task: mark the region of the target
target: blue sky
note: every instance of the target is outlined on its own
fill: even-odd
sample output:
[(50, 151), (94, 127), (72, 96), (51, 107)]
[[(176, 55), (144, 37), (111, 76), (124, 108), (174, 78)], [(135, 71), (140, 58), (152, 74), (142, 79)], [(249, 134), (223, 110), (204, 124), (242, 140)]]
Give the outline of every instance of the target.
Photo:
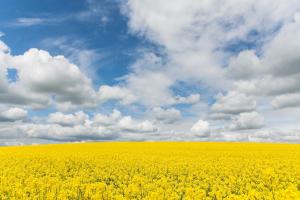
[[(95, 3), (87, 1), (44, 1), (41, 3), (34, 0), (32, 1), (1, 1), (0, 18), (1, 30), (6, 36), (2, 39), (9, 45), (12, 50), (12, 54), (18, 55), (33, 47), (46, 49), (53, 55), (65, 54), (62, 50), (56, 47), (44, 45), (42, 41), (48, 39), (52, 40), (65, 38), (71, 46), (78, 42), (85, 48), (96, 51), (103, 56), (93, 64), (99, 80), (95, 80), (96, 84), (104, 83), (109, 84), (114, 83), (114, 79), (128, 72), (128, 66), (134, 61), (137, 48), (141, 48), (146, 43), (144, 39), (140, 38), (128, 33), (127, 22), (120, 12), (120, 4), (115, 1), (103, 1)], [(96, 9), (95, 13), (89, 13), (91, 9)], [(41, 22), (33, 22), (40, 18)], [(17, 22), (24, 20), (24, 22)], [(32, 20), (33, 24), (30, 24)]]
[(84, 0), (40, 1), (2, 0), (0, 6), (0, 145), (23, 144), (38, 142), (62, 142), (84, 140), (152, 140), (249, 141), (300, 142), (300, 83), (299, 40), (300, 3), (294, 0), (287, 3), (280, 0), (248, 0), (242, 4), (238, 1), (225, 1), (223, 7), (219, 7), (217, 1), (207, 3), (194, 1), (124, 0), (108, 1)]

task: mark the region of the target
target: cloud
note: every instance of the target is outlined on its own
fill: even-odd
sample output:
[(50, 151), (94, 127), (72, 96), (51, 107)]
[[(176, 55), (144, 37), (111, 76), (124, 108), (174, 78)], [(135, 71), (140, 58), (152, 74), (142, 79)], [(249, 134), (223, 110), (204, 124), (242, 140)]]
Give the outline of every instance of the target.
[(282, 108), (293, 107), (299, 107), (300, 105), (300, 95), (299, 93), (296, 93), (292, 94), (286, 94), (278, 96), (277, 96), (273, 99), (271, 103), (273, 107), (278, 109)]
[(121, 112), (118, 110), (114, 109), (110, 114), (106, 115), (98, 113), (99, 114), (95, 114), (90, 124), (94, 127), (103, 127), (107, 130), (109, 130), (113, 132), (128, 133), (129, 132), (134, 133), (155, 132), (156, 132), (158, 128), (150, 121), (148, 120), (140, 120), (134, 119), (130, 116), (123, 116)]
[(127, 88), (123, 88), (118, 86), (112, 86), (104, 85), (100, 87), (98, 91), (98, 98), (100, 102), (106, 102), (110, 100), (119, 100), (122, 104), (126, 105), (134, 103), (137, 99), (136, 98)]
[(78, 39), (79, 38), (65, 37), (67, 36), (63, 37), (59, 37), (47, 38), (43, 40), (42, 40), (41, 44), (44, 48), (49, 49), (53, 52), (57, 52), (61, 53), (73, 63), (77, 65), (82, 70), (92, 78), (97, 78), (95, 74), (96, 67), (94, 66), (98, 66), (98, 62), (106, 56), (107, 54), (95, 49), (87, 47), (86, 42)]
[(296, 129), (292, 130), (285, 130), (275, 129), (271, 129), (269, 130), (261, 130), (249, 135), (249, 141), (260, 142), (286, 142), (299, 143), (300, 141), (300, 130)]
[(210, 126), (209, 122), (201, 120), (199, 120), (191, 127), (190, 131), (196, 135), (197, 137), (201, 136), (202, 137), (208, 137), (210, 132)]
[(175, 83), (175, 79), (174, 79), (164, 72), (164, 68), (167, 68), (163, 64), (163, 60), (153, 53), (145, 52), (142, 57), (142, 59), (138, 59), (131, 67), (132, 71), (121, 79), (125, 82), (122, 86), (123, 90), (127, 89), (128, 91), (135, 95), (137, 101), (141, 104), (147, 107), (167, 106), (179, 104), (197, 104), (200, 100), (200, 94), (191, 94), (186, 97), (174, 94), (171, 88)]
[(78, 141), (101, 140), (110, 140), (118, 138), (118, 134), (106, 130), (101, 127), (92, 127), (83, 125), (67, 126), (62, 126), (58, 124), (26, 124), (21, 126), (22, 131), (25, 133), (27, 138), (32, 138), (43, 139), (55, 141)]
[(273, 107), (278, 109), (282, 108), (295, 107), (299, 107), (300, 105), (300, 94), (298, 93), (294, 93), (290, 94), (286, 94), (277, 96), (271, 102)]
[(121, 112), (115, 109), (114, 109), (112, 113), (110, 115), (106, 115), (100, 114), (99, 113), (94, 116), (92, 124), (95, 126), (99, 126), (99, 125), (107, 127), (108, 126), (112, 126), (116, 125), (116, 124), (122, 117), (122, 116)]
[(3, 122), (20, 121), (25, 120), (27, 116), (27, 111), (23, 109), (15, 107), (12, 108), (10, 108), (7, 110), (0, 112), (0, 122), (1, 122), (5, 121)]
[[(5, 53), (9, 53), (10, 52), (10, 48), (2, 41), (0, 39), (0, 52)], [(0, 35), (2, 36), (1, 33)]]
[(20, 127), (17, 121), (13, 123), (11, 121), (9, 122), (1, 122), (0, 125), (0, 140), (8, 141), (6, 140), (10, 139), (14, 139), (18, 141), (21, 138), (25, 137), (26, 134), (25, 133)]
[(43, 24), (47, 22), (47, 20), (42, 18), (19, 18), (14, 22), (14, 26), (23, 26), (27, 27), (32, 26), (39, 25)]
[(243, 112), (247, 112), (255, 110), (256, 106), (256, 102), (254, 98), (246, 95), (246, 94), (235, 91), (229, 91), (226, 95), (220, 94), (216, 96), (216, 102), (212, 105), (211, 109), (213, 112), (227, 114), (238, 114)]
[[(23, 55), (14, 57), (12, 60), (11, 64), (17, 68), (20, 80), (20, 84), (21, 84), (35, 92), (40, 93), (47, 93), (54, 94), (56, 101), (61, 102), (67, 101), (71, 102), (75, 104), (83, 104), (90, 99), (87, 99), (95, 95), (93, 90), (91, 87), (91, 80), (86, 77), (79, 69), (77, 66), (71, 63), (66, 59), (62, 56), (58, 56), (52, 57), (48, 52), (41, 50), (35, 49), (31, 49)], [(30, 72), (34, 71), (34, 73)]]
[(146, 120), (142, 122), (137, 122), (133, 120), (131, 116), (125, 116), (118, 122), (118, 126), (120, 129), (121, 130), (127, 132), (135, 132), (139, 133), (148, 132), (153, 132), (157, 131), (157, 129), (150, 121)]
[(285, 25), (271, 42), (265, 46), (265, 56), (264, 60), (270, 73), (275, 76), (285, 77), (286, 76), (290, 76), (296, 73), (296, 74), (300, 73), (298, 65), (300, 63), (299, 54), (298, 50), (300, 49), (300, 44), (299, 46), (300, 38), (300, 23), (296, 21)]
[[(287, 4), (280, 0), (273, 1), (269, 0), (260, 1), (250, 0), (242, 4), (237, 1), (222, 2), (223, 6), (219, 7), (220, 1), (214, 1), (209, 2), (203, 1), (196, 2), (192, 0), (183, 1), (160, 1), (158, 0), (150, 1), (127, 0), (124, 4), (123, 12), (129, 17), (129, 25), (130, 29), (133, 33), (146, 38), (159, 46), (163, 47), (163, 51), (167, 61), (161, 71), (170, 79), (196, 83), (217, 89), (227, 89), (231, 84), (226, 80), (223, 66), (222, 59), (227, 59), (227, 52), (223, 52), (227, 45), (233, 42), (243, 41), (247, 42), (247, 38), (254, 30), (260, 36), (270, 35), (279, 24), (288, 22), (293, 15), (300, 7), (298, 2), (292, 1)], [(271, 3), (274, 6), (267, 6)], [(179, 20), (177, 16), (181, 16)], [(263, 40), (269, 38), (261, 38)]]
[[(299, 57), (300, 46), (298, 41), (300, 41), (300, 24), (296, 21), (293, 21), (286, 23), (274, 37), (272, 40), (264, 45), (262, 55), (259, 60), (264, 69), (262, 70), (257, 69), (252, 71), (252, 74), (256, 74), (251, 80), (239, 82), (238, 81), (237, 85), (240, 91), (257, 95), (264, 96), (279, 96), (274, 102), (283, 100), (283, 98), (286, 99), (285, 95), (292, 96), (289, 94), (295, 94), (300, 92), (299, 82), (300, 74), (299, 66), (300, 62)], [(244, 70), (241, 65), (239, 70)], [(244, 52), (240, 53), (243, 54)]]
[(148, 120), (138, 120), (128, 115), (126, 116), (122, 116), (121, 112), (117, 110), (113, 110), (113, 112), (107, 115), (97, 113), (94, 117), (90, 117), (85, 113), (81, 111), (69, 114), (58, 112), (49, 114), (48, 118), (44, 122), (43, 120), (33, 121), (22, 121), (20, 111), (19, 113), (10, 111), (10, 113), (5, 112), (1, 113), (1, 120), (4, 115), (9, 121), (15, 120), (19, 121), (12, 124), (7, 121), (0, 124), (0, 139), (17, 139), (19, 138), (36, 140), (39, 139), (47, 140), (48, 142), (53, 141), (80, 141), (103, 140), (117, 140), (121, 138), (121, 135), (151, 133), (155, 133), (158, 128), (153, 123)]
[(8, 24), (9, 26), (16, 27), (21, 27), (23, 28), (37, 26), (51, 25), (55, 24), (56, 25), (67, 20), (76, 19), (76, 16), (74, 19), (74, 16), (70, 15), (53, 15), (44, 13), (36, 17), (24, 17), (18, 18)]
[(83, 11), (76, 13), (72, 17), (80, 21), (86, 22), (90, 22), (94, 20), (96, 20), (99, 24), (104, 25), (107, 23), (108, 19), (107, 19), (109, 14), (115, 10), (118, 5), (114, 2), (104, 1), (90, 0), (84, 1), (86, 9), (83, 10)]
[[(152, 94), (157, 94), (162, 98), (153, 101), (152, 106), (161, 106), (165, 100), (175, 96), (171, 90), (175, 83), (181, 82), (186, 85), (191, 85), (203, 92), (200, 97), (213, 96), (220, 91), (211, 107), (210, 119), (222, 119), (218, 126), (226, 125), (233, 118), (240, 117), (241, 121), (245, 113), (251, 113), (258, 109), (266, 110), (271, 109), (270, 113), (275, 112), (269, 106), (271, 100), (274, 107), (282, 107), (284, 102), (289, 101), (286, 106), (297, 105), (296, 94), (299, 93), (300, 77), (298, 71), (298, 47), (299, 21), (296, 13), (300, 8), (299, 2), (291, 1), (287, 4), (280, 0), (272, 1), (268, 0), (260, 1), (251, 0), (241, 3), (237, 1), (222, 2), (222, 7), (218, 6), (220, 2), (216, 1), (206, 2), (202, 1), (196, 2), (191, 0), (171, 2), (173, 6), (169, 6), (170, 2), (128, 0), (124, 5), (124, 12), (129, 18), (129, 26), (132, 33), (146, 39), (160, 47), (160, 56), (154, 60), (141, 57), (139, 62), (144, 64), (133, 70), (133, 74), (129, 74), (128, 79), (132, 78), (151, 81), (148, 77), (147, 68), (151, 69), (151, 73), (159, 74), (164, 80), (150, 88)], [(275, 121), (276, 116), (269, 115), (268, 121)], [(244, 136), (232, 137), (243, 140)], [(260, 121), (256, 127), (262, 128)], [(135, 73), (139, 70), (145, 73)], [(242, 128), (247, 126), (238, 125)]]
[(111, 113), (107, 115), (97, 113), (93, 118), (91, 122), (92, 127), (97, 127), (102, 126), (100, 127), (105, 127), (105, 129), (114, 132), (128, 133), (129, 132), (134, 133), (155, 132), (157, 131), (157, 127), (151, 122), (149, 120), (145, 120), (141, 121), (136, 119), (134, 119), (130, 116), (123, 116), (121, 112), (115, 109)]
[[(299, 8), (298, 2), (294, 0), (287, 4), (280, 0), (273, 1), (267, 0), (259, 2), (253, 0), (249, 0), (242, 4), (237, 1), (229, 1), (224, 3), (222, 7), (218, 6), (221, 1), (205, 2), (196, 2), (192, 0), (183, 1), (172, 1), (172, 6), (169, 6), (171, 1), (162, 2), (158, 0), (152, 1), (146, 1), (130, 0), (126, 2), (125, 8), (130, 18), (130, 26), (133, 30), (140, 33), (157, 42), (162, 43), (174, 48), (188, 44), (191, 39), (196, 40), (195, 36), (203, 36), (217, 37), (216, 39), (221, 39), (225, 42), (234, 38), (239, 38), (244, 36), (255, 27), (258, 31), (262, 31), (276, 25), (276, 22), (283, 22), (290, 19)], [(181, 40), (184, 44), (175, 44), (182, 35), (187, 36)], [(191, 31), (192, 34), (186, 34), (187, 31)], [(272, 2), (272, 6), (265, 6)], [(222, 33), (225, 29), (229, 32)], [(180, 19), (176, 19), (176, 16), (180, 16)], [(197, 23), (197, 26), (191, 26)], [(218, 37), (225, 36), (222, 38)]]
[(249, 112), (247, 113), (242, 113), (233, 119), (233, 123), (230, 125), (230, 129), (233, 130), (240, 130), (257, 129), (262, 128), (264, 125), (264, 117), (259, 114), (260, 113), (254, 112)]
[(241, 79), (245, 80), (250, 79), (257, 76), (260, 73), (264, 71), (264, 69), (260, 62), (259, 58), (255, 55), (255, 52), (250, 50), (245, 50), (247, 51), (242, 51), (238, 56), (232, 59), (231, 60), (227, 69), (227, 76), (228, 76), (235, 79)]
[(133, 93), (137, 96), (140, 103), (149, 107), (160, 106), (166, 104), (168, 100), (172, 99), (172, 93), (169, 88), (174, 82), (167, 76), (164, 73), (155, 71), (156, 70), (141, 69), (137, 69), (126, 77), (126, 87)]
[[(27, 27), (47, 25), (57, 25), (60, 23), (66, 22), (71, 23), (75, 21), (87, 24), (87, 23), (99, 26), (105, 26), (109, 21), (110, 15), (118, 10), (119, 7), (118, 2), (103, 1), (91, 0), (87, 0), (82, 3), (82, 9), (75, 9), (74, 11), (68, 10), (68, 12), (64, 12), (60, 14), (59, 12), (49, 13), (42, 12), (38, 13), (34, 13), (34, 17), (23, 17), (17, 18), (13, 21), (8, 24), (9, 26), (20, 27)], [(65, 26), (65, 24), (62, 25)]]
[(81, 111), (79, 111), (73, 114), (64, 114), (60, 112), (52, 113), (48, 116), (48, 120), (47, 120), (49, 123), (58, 124), (62, 126), (71, 126), (80, 125), (84, 125), (88, 119), (89, 118), (88, 115)]
[(169, 105), (180, 104), (195, 104), (200, 102), (200, 94), (190, 94), (189, 96), (185, 97), (180, 96), (176, 96), (172, 97), (169, 101)]
[(258, 104), (257, 106), (265, 116), (265, 126), (258, 126), (261, 130), (253, 134), (249, 134), (249, 140), (253, 141), (284, 142), (295, 142), (299, 141), (297, 132), (299, 119), (298, 112), (300, 105), (300, 100), (299, 96), (300, 90), (300, 72), (299, 47), (298, 42), (300, 38), (299, 32), (300, 28), (298, 19), (291, 19), (291, 21), (285, 23), (272, 39), (263, 46), (258, 58), (263, 70), (256, 69), (251, 72), (253, 72), (250, 78), (245, 79), (241, 79), (235, 83), (239, 91), (248, 95), (254, 95), (258, 98), (263, 99), (264, 103), (263, 105)]
[[(0, 62), (1, 66), (0, 73), (2, 80), (0, 84), (0, 88), (2, 88), (3, 92), (0, 98), (0, 102), (8, 104), (12, 104), (25, 105), (33, 107), (47, 107), (51, 105), (53, 101), (57, 104), (64, 104), (68, 103), (75, 106), (93, 106), (96, 102), (96, 92), (92, 87), (91, 80), (83, 73), (80, 70), (77, 66), (71, 63), (64, 56), (52, 56), (46, 51), (33, 48), (28, 50), (22, 55), (13, 56), (8, 53), (10, 52), (2, 53), (0, 51)], [(16, 71), (18, 76), (18, 80), (12, 84), (8, 82), (8, 78), (6, 77), (7, 67), (11, 67), (12, 65)]]
[(232, 118), (232, 114), (219, 113), (215, 113), (213, 112), (209, 114), (208, 117), (209, 119), (214, 120), (228, 120)]
[(149, 113), (154, 116), (155, 120), (159, 123), (168, 124), (172, 124), (181, 119), (181, 112), (178, 110), (174, 108), (162, 109), (164, 108), (158, 107), (154, 107)]

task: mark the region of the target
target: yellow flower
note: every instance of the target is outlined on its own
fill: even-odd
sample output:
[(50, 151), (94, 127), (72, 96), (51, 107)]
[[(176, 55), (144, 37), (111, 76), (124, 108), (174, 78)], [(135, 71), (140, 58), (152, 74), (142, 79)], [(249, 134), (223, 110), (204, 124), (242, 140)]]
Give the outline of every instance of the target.
[(164, 142), (150, 143), (145, 142), (135, 143), (118, 142), (114, 143), (96, 143), (11, 147), (0, 147), (0, 200), (47, 199), (85, 199), (98, 200), (102, 199), (109, 200), (143, 199), (148, 200), (175, 200), (179, 199), (190, 200), (222, 199), (233, 200), (275, 199), (277, 200), (300, 199), (300, 145), (278, 144), (227, 143), (183, 142)]

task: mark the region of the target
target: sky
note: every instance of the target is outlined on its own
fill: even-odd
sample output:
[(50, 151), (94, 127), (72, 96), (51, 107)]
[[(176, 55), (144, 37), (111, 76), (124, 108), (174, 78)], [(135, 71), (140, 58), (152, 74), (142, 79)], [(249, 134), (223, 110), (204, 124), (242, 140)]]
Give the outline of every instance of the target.
[(300, 2), (296, 0), (221, 0), (164, 0), (28, 0), (1, 0), (0, 5), (0, 145), (16, 145), (46, 143), (98, 141), (234, 141), (257, 142), (300, 142)]

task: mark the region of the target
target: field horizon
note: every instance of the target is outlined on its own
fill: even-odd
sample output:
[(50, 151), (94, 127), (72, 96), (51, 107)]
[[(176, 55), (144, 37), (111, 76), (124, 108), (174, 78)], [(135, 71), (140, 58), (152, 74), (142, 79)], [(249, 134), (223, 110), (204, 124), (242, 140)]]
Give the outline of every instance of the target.
[(128, 140), (120, 141), (116, 140), (108, 141), (107, 140), (99, 141), (92, 140), (90, 141), (81, 141), (67, 142), (47, 143), (39, 143), (25, 144), (5, 145), (0, 145), (1, 148), (6, 147), (20, 147), (41, 146), (46, 146), (61, 145), (84, 144), (113, 143), (164, 143), (206, 143), (211, 144), (209, 143), (223, 144), (221, 143), (228, 144), (259, 144), (264, 145), (262, 144), (271, 145), (300, 145), (300, 142), (296, 142), (268, 141), (270, 142), (262, 141), (195, 141), (183, 140), (177, 141), (169, 140), (149, 141), (132, 141)]

